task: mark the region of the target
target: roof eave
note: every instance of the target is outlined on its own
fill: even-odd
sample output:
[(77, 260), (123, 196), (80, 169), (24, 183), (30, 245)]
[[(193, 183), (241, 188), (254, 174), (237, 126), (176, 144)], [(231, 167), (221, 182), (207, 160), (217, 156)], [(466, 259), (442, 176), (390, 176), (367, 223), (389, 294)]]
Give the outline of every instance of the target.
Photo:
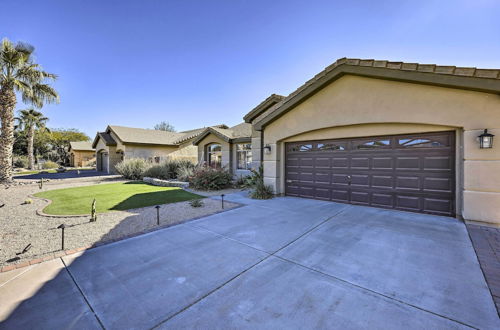
[(284, 99), (282, 104), (272, 112), (253, 125), (256, 130), (260, 130), (270, 123), (286, 113), (329, 84), (347, 74), (374, 78), (437, 86), (442, 87), (446, 87), (498, 94), (500, 93), (500, 80), (494, 79), (465, 76), (439, 74), (427, 72), (395, 70), (387, 68), (362, 66), (342, 64), (328, 72), (323, 72), (319, 74), (317, 80), (309, 85), (303, 85), (303, 89), (288, 99)]
[(210, 134), (213, 134), (225, 141), (229, 143), (231, 139), (228, 137), (224, 135), (209, 127), (206, 130), (201, 133), (200, 134), (193, 142), (193, 145), (198, 145), (204, 138)]
[(276, 94), (272, 94), (244, 116), (243, 118), (245, 123), (250, 123), (261, 114), (265, 111), (285, 98), (286, 97)]

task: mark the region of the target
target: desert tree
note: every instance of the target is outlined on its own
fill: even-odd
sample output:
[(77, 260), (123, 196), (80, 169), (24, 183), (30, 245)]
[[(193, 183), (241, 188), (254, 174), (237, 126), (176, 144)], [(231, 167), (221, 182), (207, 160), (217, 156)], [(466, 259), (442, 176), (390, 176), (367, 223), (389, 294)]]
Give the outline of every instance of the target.
[(0, 120), (1, 124), (0, 145), (0, 182), (8, 182), (12, 180), (12, 158), (14, 139), (14, 112), (17, 102), (17, 95), (21, 95), (22, 101), (26, 104), (30, 104), (37, 108), (41, 108), (46, 103), (58, 102), (59, 98), (58, 94), (55, 89), (47, 83), (56, 79), (56, 75), (45, 71), (34, 61), (33, 57), (34, 47), (28, 44), (20, 42), (14, 43), (7, 39), (3, 39), (0, 46)]

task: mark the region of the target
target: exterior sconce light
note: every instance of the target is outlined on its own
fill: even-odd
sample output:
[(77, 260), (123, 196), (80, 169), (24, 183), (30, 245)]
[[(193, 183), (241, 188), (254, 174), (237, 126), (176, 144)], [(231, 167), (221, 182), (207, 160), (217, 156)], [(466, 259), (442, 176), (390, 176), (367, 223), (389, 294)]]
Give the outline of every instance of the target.
[(493, 139), (494, 135), (489, 133), (487, 129), (484, 129), (484, 130), (483, 134), (479, 135), (480, 148), (483, 149), (492, 148), (493, 146)]
[(271, 146), (268, 144), (267, 143), (264, 147), (264, 150), (265, 154), (270, 154), (271, 152)]

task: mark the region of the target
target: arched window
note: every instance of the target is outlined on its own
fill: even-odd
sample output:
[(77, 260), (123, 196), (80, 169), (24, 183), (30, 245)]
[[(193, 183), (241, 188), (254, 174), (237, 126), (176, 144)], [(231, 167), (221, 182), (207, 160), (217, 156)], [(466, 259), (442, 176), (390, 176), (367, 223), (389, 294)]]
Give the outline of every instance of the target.
[(219, 168), (222, 166), (222, 148), (220, 144), (211, 144), (207, 146), (207, 160), (208, 164), (210, 167)]

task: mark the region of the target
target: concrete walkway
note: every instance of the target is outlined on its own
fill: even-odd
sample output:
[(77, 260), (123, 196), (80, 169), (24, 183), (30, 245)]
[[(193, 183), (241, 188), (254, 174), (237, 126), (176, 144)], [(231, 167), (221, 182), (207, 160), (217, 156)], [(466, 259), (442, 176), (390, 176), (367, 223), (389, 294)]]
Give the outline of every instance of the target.
[(268, 201), (249, 200), (241, 194), (225, 196), (227, 200), (249, 204), (244, 207), (91, 250), (82, 255), (62, 258), (0, 275), (0, 328), (75, 329), (147, 329), (154, 328), (177, 329), (251, 328), (406, 329), (432, 329), (465, 328), (498, 329), (500, 324), (491, 295), (486, 284), (464, 225), (455, 219), (294, 198), (278, 198)]

